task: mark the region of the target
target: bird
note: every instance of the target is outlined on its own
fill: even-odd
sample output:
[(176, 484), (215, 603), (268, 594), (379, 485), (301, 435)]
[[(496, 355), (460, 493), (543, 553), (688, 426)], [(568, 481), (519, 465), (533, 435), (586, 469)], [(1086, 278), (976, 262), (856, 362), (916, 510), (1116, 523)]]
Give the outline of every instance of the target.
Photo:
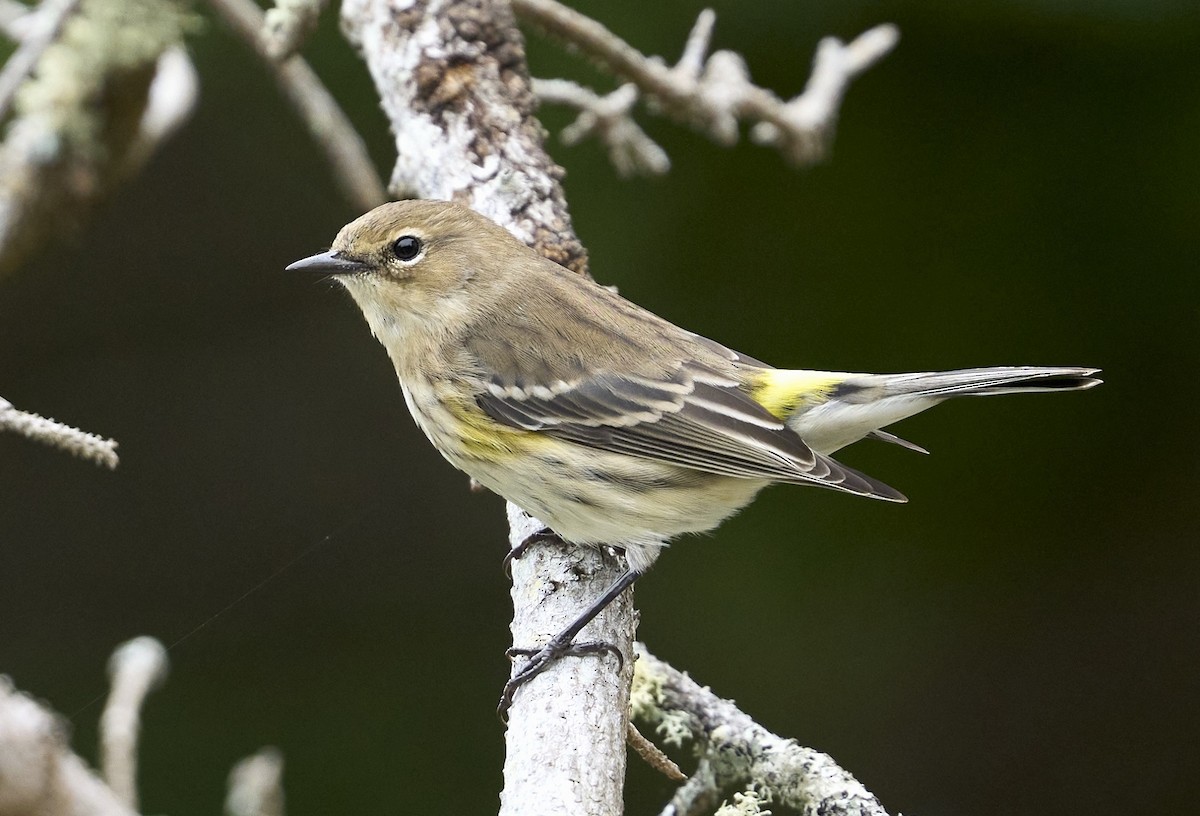
[(907, 501), (899, 491), (832, 458), (832, 453), (867, 437), (925, 452), (884, 428), (953, 397), (1081, 390), (1098, 385), (1099, 368), (1066, 366), (1013, 366), (892, 374), (777, 368), (685, 329), (538, 254), (497, 223), (465, 206), (445, 201), (409, 200), (384, 203), (343, 227), (328, 250), (297, 261), (285, 269), (331, 277), (348, 291), (393, 363), (407, 407), (422, 432), (450, 464), (544, 523), (560, 539), (570, 544), (623, 549), (628, 567), (608, 590), (542, 647), (523, 651), (531, 657), (507, 683), (500, 704), (502, 717), (517, 690), (564, 654), (596, 651), (596, 644), (573, 644), (583, 627), (649, 569), (668, 542), (684, 534), (710, 532), (772, 483), (814, 486), (889, 502)]

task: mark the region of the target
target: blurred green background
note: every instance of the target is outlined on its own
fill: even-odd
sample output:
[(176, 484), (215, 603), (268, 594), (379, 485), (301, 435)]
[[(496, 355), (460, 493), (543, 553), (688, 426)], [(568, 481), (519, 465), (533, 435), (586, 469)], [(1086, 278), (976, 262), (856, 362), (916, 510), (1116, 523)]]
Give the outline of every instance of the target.
[[(934, 452), (927, 458), (868, 441), (840, 457), (906, 491), (912, 502), (900, 508), (813, 490), (775, 488), (712, 537), (677, 542), (638, 588), (642, 640), (781, 734), (830, 753), (897, 813), (955, 814), (1187, 812), (1195, 806), (1200, 717), (1197, 388), (1200, 324), (1200, 7), (1186, 2), (717, 2), (716, 46), (745, 53), (755, 81), (789, 96), (801, 90), (816, 41), (892, 20), (903, 31), (899, 49), (850, 88), (831, 161), (800, 173), (753, 144), (727, 151), (659, 119), (639, 117), (674, 160), (665, 179), (618, 181), (595, 143), (568, 149), (551, 140), (596, 278), (680, 324), (779, 365), (886, 371), (1029, 363), (1103, 366), (1106, 385), (1086, 394), (960, 401), (896, 427)], [(412, 426), (386, 358), (346, 296), (333, 285), (281, 274), (284, 264), (322, 248), (355, 213), (338, 197), (325, 164), (258, 65), (219, 23), (191, 41), (204, 86), (196, 118), (84, 233), (64, 238), (0, 286), (0, 394), (15, 404), (120, 440), (123, 464), (112, 474), (9, 436), (0, 438), (0, 670), (72, 718), (77, 749), (91, 757), (107, 655), (121, 640), (148, 633), (171, 645), (172, 679), (148, 703), (141, 768), (144, 811), (182, 816), (217, 813), (230, 764), (264, 743), (283, 749), (290, 814), (495, 811), (503, 733), (491, 711), (507, 672), (508, 587), (500, 568), (506, 535), (499, 499), (471, 493)], [(394, 157), (367, 75), (327, 17), (309, 56), (360, 127), (385, 175)], [(578, 3), (644, 51), (675, 58), (700, 4), (614, 1)], [(592, 68), (531, 34), (532, 72), (607, 84)], [(631, 759), (628, 813), (657, 812), (672, 787)], [(559, 128), (571, 117), (550, 110), (547, 125)]]

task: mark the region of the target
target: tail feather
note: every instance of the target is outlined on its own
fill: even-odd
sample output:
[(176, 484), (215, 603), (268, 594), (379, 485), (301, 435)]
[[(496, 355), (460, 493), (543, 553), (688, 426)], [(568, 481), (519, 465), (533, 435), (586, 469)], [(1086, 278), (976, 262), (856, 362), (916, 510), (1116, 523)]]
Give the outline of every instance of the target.
[(884, 392), (887, 396), (906, 395), (925, 397), (976, 396), (1015, 393), (1030, 393), (1087, 389), (1102, 383), (1094, 376), (1100, 369), (1073, 367), (1045, 367), (1021, 366), (1017, 367), (992, 367), (940, 372), (892, 375), (882, 375)]
[(930, 452), (925, 448), (915, 443), (884, 430), (877, 429), (868, 433), (867, 437), (897, 445), (904, 448), (927, 456)]
[[(787, 424), (815, 451), (826, 455), (868, 436), (923, 451), (918, 447), (880, 429), (953, 397), (1082, 390), (1101, 384), (1094, 367), (996, 367), (904, 374), (829, 374), (822, 381), (828, 383), (824, 390), (800, 403), (787, 420)], [(794, 380), (802, 381), (800, 373), (811, 379), (821, 372), (788, 372)]]

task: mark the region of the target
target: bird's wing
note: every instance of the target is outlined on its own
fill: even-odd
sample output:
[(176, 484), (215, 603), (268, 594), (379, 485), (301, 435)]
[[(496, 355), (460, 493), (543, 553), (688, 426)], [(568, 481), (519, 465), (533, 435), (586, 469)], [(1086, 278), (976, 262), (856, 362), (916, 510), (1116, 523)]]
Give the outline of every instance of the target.
[(467, 367), (477, 372), (477, 403), (495, 421), (600, 450), (635, 456), (720, 475), (820, 485), (857, 494), (902, 501), (903, 496), (891, 488), (811, 450), (794, 432), (741, 389), (741, 369), (770, 368), (715, 342), (682, 329), (606, 289), (547, 262), (537, 270), (536, 285), (524, 286), (508, 308), (475, 322), (462, 340)]
[(592, 371), (567, 381), (560, 379), (544, 383), (495, 379), (476, 398), (481, 409), (498, 422), (602, 450), (642, 457), (720, 475), (819, 485), (857, 494), (898, 501), (905, 497), (890, 487), (811, 450), (798, 436), (747, 395), (733, 377), (697, 362), (683, 362), (667, 373), (653, 376)]

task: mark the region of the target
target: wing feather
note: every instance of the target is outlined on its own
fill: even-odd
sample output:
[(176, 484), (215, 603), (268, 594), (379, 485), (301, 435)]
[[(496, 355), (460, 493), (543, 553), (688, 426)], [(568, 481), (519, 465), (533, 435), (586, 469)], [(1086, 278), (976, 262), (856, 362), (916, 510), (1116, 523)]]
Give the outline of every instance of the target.
[[(679, 328), (594, 283), (556, 268), (534, 288), (520, 292), (520, 307), (482, 316), (463, 340), (467, 366), (479, 373), (477, 404), (496, 421), (600, 450), (628, 454), (719, 475), (819, 485), (890, 500), (904, 500), (898, 492), (811, 450), (797, 434), (741, 390), (741, 369), (768, 367), (711, 340)], [(551, 324), (538, 316), (545, 313), (562, 317)]]
[(880, 498), (904, 500), (894, 489), (812, 451), (798, 436), (741, 390), (733, 379), (701, 367), (684, 366), (661, 380), (600, 373), (569, 383), (556, 383), (555, 387), (495, 385), (476, 397), (480, 407), (496, 421), (598, 449), (642, 457), (721, 475), (819, 485)]

